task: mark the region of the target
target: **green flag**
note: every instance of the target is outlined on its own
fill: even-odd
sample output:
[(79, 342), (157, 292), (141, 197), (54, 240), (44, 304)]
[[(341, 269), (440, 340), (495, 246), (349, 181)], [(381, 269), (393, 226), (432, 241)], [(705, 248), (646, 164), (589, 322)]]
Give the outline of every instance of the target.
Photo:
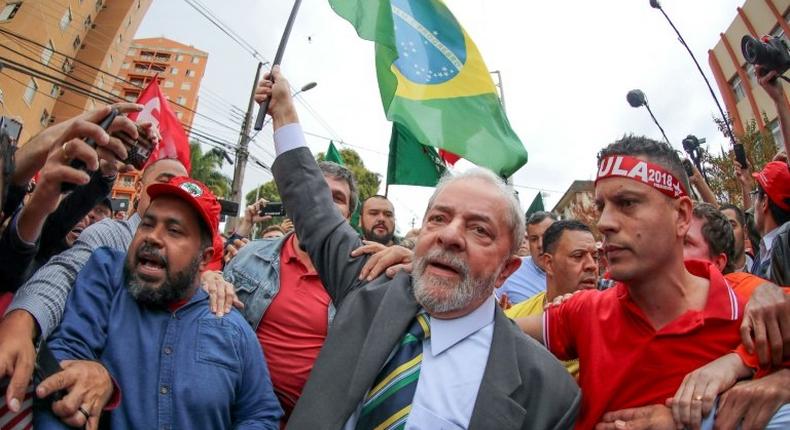
[(402, 185), (435, 186), (446, 170), (435, 149), (431, 147), (419, 144), (408, 131), (394, 122), (390, 144), (387, 177), (387, 185), (401, 184)]
[(387, 118), (408, 130), (419, 143), (443, 149), (458, 155), (478, 165), (486, 167), (503, 176), (510, 176), (527, 162), (527, 153), (522, 143), (513, 131), (503, 110), (488, 70), (476, 46), (443, 2), (439, 0), (329, 0), (334, 10), (353, 25), (360, 37), (375, 42), (377, 74), (382, 101)]
[(544, 211), (544, 206), (542, 197), (542, 193), (539, 191), (535, 198), (533, 200), (526, 212), (526, 217), (528, 217), (535, 212)]
[(345, 164), (342, 157), (340, 153), (334, 145), (331, 140), (329, 146), (325, 155), (325, 160), (328, 161), (334, 162), (340, 165), (344, 165)]

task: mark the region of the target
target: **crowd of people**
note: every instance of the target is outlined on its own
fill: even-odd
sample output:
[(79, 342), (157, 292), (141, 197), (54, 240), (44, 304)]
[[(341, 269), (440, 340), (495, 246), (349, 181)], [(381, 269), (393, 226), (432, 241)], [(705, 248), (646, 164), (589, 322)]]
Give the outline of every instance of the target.
[[(479, 167), (442, 178), (428, 203), (421, 227), (397, 237), (394, 206), (384, 195), (360, 200), (355, 178), (349, 169), (331, 162), (316, 162), (305, 142), (286, 79), (276, 68), (258, 84), (256, 101), (270, 100), (276, 157), (272, 170), (288, 219), (272, 226), (264, 198), (248, 206), (232, 234), (219, 233), (220, 204), (210, 189), (189, 175), (182, 161), (165, 157), (148, 163), (135, 184), (139, 197), (124, 217), (115, 215), (108, 196), (118, 173), (126, 170), (127, 145), (116, 133), (157, 141), (156, 128), (119, 115), (106, 130), (96, 124), (110, 112), (109, 106), (51, 126), (20, 147), (0, 199), (3, 225), (0, 235), (0, 429), (57, 428), (422, 429), (727, 429), (790, 428), (790, 300), (784, 287), (790, 286), (790, 170), (785, 152), (756, 172), (738, 165), (744, 206), (718, 203), (697, 170), (689, 177), (678, 153), (667, 144), (629, 134), (599, 151), (594, 197), (599, 217), (594, 225), (542, 211), (525, 216), (512, 189), (494, 173)], [(768, 75), (759, 80), (776, 103), (786, 145), (790, 145), (790, 109), (776, 80)], [(141, 110), (139, 104), (114, 105), (122, 114)], [(359, 206), (359, 231), (349, 222)], [(705, 201), (692, 200), (692, 189)]]

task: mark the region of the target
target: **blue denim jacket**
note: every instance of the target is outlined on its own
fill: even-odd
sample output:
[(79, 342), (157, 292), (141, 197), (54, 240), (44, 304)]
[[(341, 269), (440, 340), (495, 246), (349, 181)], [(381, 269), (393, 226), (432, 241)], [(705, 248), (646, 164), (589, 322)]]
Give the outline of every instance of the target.
[[(269, 306), (280, 290), (280, 256), (282, 247), (290, 234), (280, 238), (255, 240), (250, 242), (240, 250), (238, 254), (226, 265), (223, 274), (225, 279), (234, 285), (239, 300), (244, 303), (243, 315), (252, 328), (256, 330)], [(328, 311), (328, 321), (330, 325), (336, 312), (335, 305), (330, 303)]]
[[(148, 308), (137, 303), (124, 286), (123, 267), (125, 254), (108, 248), (98, 248), (78, 276), (68, 300), (62, 322), (49, 338), (48, 343), (57, 359), (98, 360), (106, 367), (121, 389), (121, 405), (110, 413), (111, 428), (148, 429), (278, 429), (282, 412), (274, 393), (265, 360), (256, 337), (239, 313), (234, 311), (222, 318), (216, 318), (209, 310), (207, 294), (201, 289), (183, 306), (173, 312)], [(36, 416), (35, 428), (64, 428), (51, 413)]]

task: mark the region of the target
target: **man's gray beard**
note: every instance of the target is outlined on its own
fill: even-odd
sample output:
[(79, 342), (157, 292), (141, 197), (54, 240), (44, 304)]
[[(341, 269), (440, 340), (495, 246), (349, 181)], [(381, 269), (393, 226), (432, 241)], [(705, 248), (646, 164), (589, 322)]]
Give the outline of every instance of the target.
[(124, 265), (124, 272), (125, 286), (134, 299), (142, 305), (155, 308), (164, 308), (177, 301), (185, 299), (195, 284), (196, 277), (198, 276), (201, 259), (199, 254), (185, 270), (171, 274), (167, 269), (165, 280), (160, 287), (156, 288), (151, 287), (150, 284), (140, 279), (130, 266), (128, 258)]
[[(457, 311), (467, 307), (473, 303), (480, 302), (486, 297), (492, 295), (495, 282), (502, 270), (502, 265), (491, 276), (483, 278), (477, 278), (470, 275), (469, 270), (464, 261), (455, 254), (446, 251), (434, 250), (424, 256), (415, 258), (412, 274), (413, 282), (413, 290), (416, 300), (430, 313), (445, 313)], [(428, 275), (424, 273), (429, 260), (438, 260), (459, 270), (460, 281), (452, 281), (441, 277)]]

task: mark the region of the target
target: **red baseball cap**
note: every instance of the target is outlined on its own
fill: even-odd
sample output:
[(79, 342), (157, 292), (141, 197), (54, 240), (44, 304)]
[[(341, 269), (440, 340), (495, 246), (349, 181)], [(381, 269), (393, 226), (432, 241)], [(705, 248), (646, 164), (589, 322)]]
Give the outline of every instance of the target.
[(218, 232), (218, 229), (221, 207), (216, 197), (206, 185), (199, 181), (188, 177), (173, 177), (168, 183), (155, 183), (148, 186), (146, 190), (152, 201), (159, 196), (168, 195), (174, 196), (182, 199), (191, 205), (209, 228), (211, 237), (213, 241)]
[(785, 211), (790, 211), (790, 170), (786, 162), (774, 161), (766, 164), (761, 172), (751, 174), (757, 181), (773, 203), (777, 206)]

